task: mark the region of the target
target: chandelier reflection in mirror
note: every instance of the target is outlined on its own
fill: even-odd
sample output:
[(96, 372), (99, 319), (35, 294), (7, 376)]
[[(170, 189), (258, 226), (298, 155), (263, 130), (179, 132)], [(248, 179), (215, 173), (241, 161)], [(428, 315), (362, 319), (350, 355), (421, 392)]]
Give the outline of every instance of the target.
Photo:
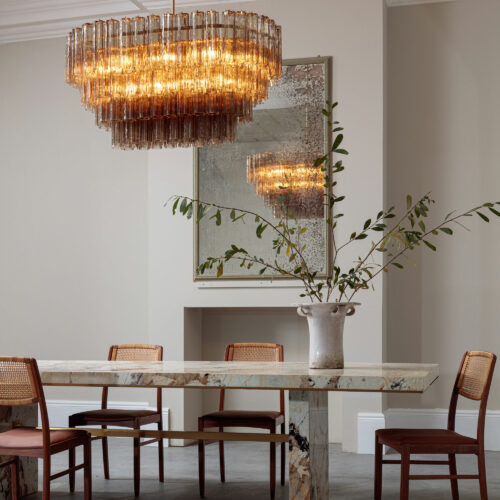
[(95, 113), (97, 126), (111, 131), (113, 145), (125, 149), (143, 149), (180, 146), (210, 145), (234, 141), (237, 124), (251, 121), (253, 107), (267, 98), (269, 86), (281, 76), (281, 29), (272, 19), (252, 13), (227, 11), (221, 12), (201, 12), (155, 15), (106, 21), (98, 20), (71, 31), (67, 39), (66, 66), (66, 81), (80, 90), (82, 106)]
[(321, 153), (309, 151), (285, 151), (281, 152), (266, 152), (247, 156), (247, 182), (255, 185), (256, 194), (264, 198), (265, 205), (272, 208), (273, 216), (277, 218), (287, 217), (304, 218), (324, 218), (324, 173), (320, 167), (314, 167), (315, 160)]

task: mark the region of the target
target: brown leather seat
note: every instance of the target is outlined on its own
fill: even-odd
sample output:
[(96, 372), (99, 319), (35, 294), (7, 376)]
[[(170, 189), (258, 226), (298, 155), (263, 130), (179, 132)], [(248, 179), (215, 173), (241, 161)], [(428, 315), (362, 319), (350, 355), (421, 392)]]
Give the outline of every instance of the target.
[[(43, 450), (43, 436), (41, 431), (33, 428), (18, 427), (13, 429), (0, 433), (0, 448), (3, 454), (9, 455), (8, 450), (27, 451)], [(55, 431), (50, 431), (50, 448), (54, 447), (67, 449), (73, 447), (85, 444), (88, 439), (88, 434), (84, 431), (59, 430)]]
[(445, 429), (402, 429), (395, 428), (391, 429), (382, 429), (376, 431), (376, 435), (379, 442), (394, 449), (400, 448), (406, 445), (418, 446), (419, 445), (453, 445), (470, 445), (477, 446), (477, 440), (460, 434), (454, 431)]
[[(228, 420), (238, 422), (243, 421), (258, 424), (262, 422), (274, 423), (274, 425), (278, 425), (284, 422), (284, 415), (277, 411), (255, 411), (233, 410), (224, 410), (207, 414), (202, 417), (206, 422), (227, 422)], [(252, 425), (241, 425), (245, 427)]]
[(115, 423), (137, 419), (141, 420), (147, 417), (152, 417), (152, 423), (158, 421), (158, 412), (151, 410), (135, 410), (113, 409), (101, 409), (97, 410), (92, 410), (78, 413), (73, 416), (71, 426), (88, 425), (95, 424), (100, 426), (104, 420), (108, 425), (112, 425)]

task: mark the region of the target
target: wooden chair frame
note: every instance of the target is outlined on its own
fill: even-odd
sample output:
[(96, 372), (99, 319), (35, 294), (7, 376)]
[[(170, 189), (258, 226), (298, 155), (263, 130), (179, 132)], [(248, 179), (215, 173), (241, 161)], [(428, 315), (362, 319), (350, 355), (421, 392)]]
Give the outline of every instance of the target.
[[(234, 352), (235, 348), (248, 347), (265, 348), (274, 348), (277, 352), (277, 362), (284, 362), (284, 355), (283, 346), (279, 344), (261, 343), (239, 343), (226, 345), (224, 359), (227, 363), (233, 360)], [(199, 482), (200, 496), (205, 497), (205, 452), (204, 450), (205, 440), (198, 440), (199, 474)], [(270, 441), (270, 490), (271, 498), (274, 498), (276, 485), (276, 442)], [(239, 420), (233, 420), (227, 419), (226, 427), (232, 427), (236, 426), (247, 427), (261, 428), (269, 430), (270, 434), (276, 434), (276, 424), (269, 425), (257, 422), (244, 422), (244, 424)], [(225, 482), (225, 471), (224, 440), (219, 440), (219, 458), (220, 476), (221, 482)], [(280, 414), (283, 415), (283, 421), (280, 425), (281, 429), (281, 434), (285, 434), (285, 409), (284, 390), (280, 390)], [(281, 474), (280, 479), (281, 485), (285, 485), (285, 442), (281, 442)], [(203, 416), (198, 419), (198, 431), (203, 433), (205, 428), (218, 427)], [(221, 389), (219, 395), (219, 411), (224, 411), (225, 395), (225, 389)], [(219, 426), (219, 432), (223, 434), (224, 426)]]
[[(453, 500), (459, 500), (458, 479), (475, 479), (479, 480), (481, 500), (488, 500), (484, 448), (484, 434), (487, 403), (497, 357), (493, 354), (485, 351), (469, 351), (464, 354), (455, 382), (449, 407), (447, 430), (455, 431), (456, 412), (459, 395), (471, 399), (480, 401), (480, 405), (477, 426), (477, 437), (474, 444), (460, 444), (423, 443), (415, 444), (409, 443), (399, 447), (388, 445), (401, 455), (401, 460), (383, 460), (383, 445), (387, 444), (379, 436), (377, 430), (375, 442), (375, 467), (374, 496), (375, 500), (382, 500), (382, 465), (387, 464), (401, 464), (400, 500), (405, 500), (409, 499), (409, 480), (450, 480), (452, 496)], [(477, 397), (467, 393), (462, 386), (465, 374), (465, 370), (470, 359), (479, 356), (490, 359), (490, 365), (482, 387), (481, 395)], [(478, 464), (478, 474), (457, 474), (456, 454), (473, 454), (477, 456)], [(444, 465), (449, 465), (449, 474), (431, 475), (418, 475), (410, 474), (410, 465), (423, 465), (421, 464)], [(411, 454), (448, 454), (448, 460), (411, 460)]]
[[(136, 498), (140, 493), (140, 447), (157, 442), (158, 442), (158, 453), (159, 481), (164, 483), (164, 460), (163, 437), (155, 437), (146, 441), (141, 441), (140, 437), (133, 437), (133, 444), (134, 476), (134, 491)], [(101, 429), (106, 429), (108, 425), (131, 428), (137, 430), (143, 425), (154, 423), (158, 424), (158, 431), (163, 431), (162, 389), (157, 387), (157, 409), (154, 415), (146, 417), (132, 418), (129, 420), (116, 422), (110, 421), (105, 423), (101, 422), (95, 422), (96, 425), (101, 425)], [(157, 361), (163, 360), (163, 347), (158, 345), (138, 344), (122, 344), (120, 345), (112, 345), (109, 350), (108, 361), (116, 361), (120, 350), (155, 350)], [(109, 466), (108, 437), (105, 435), (93, 437), (92, 440), (102, 440), (103, 466), (105, 479), (110, 479)], [(79, 414), (69, 416), (69, 427), (79, 427), (86, 424), (81, 422)], [(102, 390), (101, 409), (108, 409), (108, 399), (109, 389), (106, 385)], [(74, 491), (75, 483), (74, 474), (70, 474), (70, 491)], [(75, 459), (74, 454), (70, 452), (69, 458), (70, 466), (73, 464)]]
[(20, 494), (19, 481), (19, 457), (24, 456), (43, 459), (43, 487), (42, 500), (50, 500), (50, 481), (69, 474), (74, 475), (76, 471), (84, 469), (84, 500), (91, 500), (92, 495), (91, 488), (91, 439), (89, 434), (79, 431), (83, 434), (81, 443), (84, 448), (84, 462), (79, 465), (72, 464), (67, 470), (51, 475), (51, 455), (68, 450), (74, 452), (75, 446), (68, 448), (68, 444), (64, 442), (51, 446), (51, 432), (42, 383), (36, 360), (32, 358), (12, 357), (0, 357), (0, 362), (7, 362), (24, 363), (27, 369), (33, 394), (32, 398), (6, 400), (1, 398), (0, 402), (2, 405), (13, 406), (33, 404), (38, 404), (41, 418), (42, 448), (28, 449), (0, 448), (0, 454), (13, 456), (0, 466), (10, 466), (11, 470), (12, 494), (12, 500), (17, 500)]

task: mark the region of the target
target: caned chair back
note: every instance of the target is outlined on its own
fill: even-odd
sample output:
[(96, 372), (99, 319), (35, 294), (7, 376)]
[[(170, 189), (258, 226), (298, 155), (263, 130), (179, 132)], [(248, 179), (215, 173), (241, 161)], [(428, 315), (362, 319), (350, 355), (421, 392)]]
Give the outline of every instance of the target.
[(35, 373), (36, 361), (30, 358), (14, 357), (0, 357), (0, 404), (5, 405), (12, 406), (33, 404), (39, 402), (39, 390), (36, 382)]
[(257, 361), (264, 362), (283, 361), (283, 346), (278, 344), (262, 343), (238, 343), (226, 346), (225, 357), (225, 361)]
[[(279, 344), (269, 343), (235, 343), (226, 346), (224, 360), (227, 361), (239, 361), (262, 362), (283, 362), (284, 358), (284, 353), (283, 346)], [(224, 401), (225, 391), (223, 388), (220, 392), (219, 409), (221, 412), (224, 408)], [(280, 412), (284, 415), (284, 391), (280, 389)]]
[(11, 406), (38, 404), (40, 410), (43, 438), (43, 444), (44, 448), (50, 445), (50, 429), (45, 399), (41, 379), (36, 360), (32, 358), (14, 357), (0, 357), (0, 405)]
[(454, 430), (458, 396), (460, 396), (480, 402), (477, 431), (477, 439), (482, 447), (484, 440), (484, 430), (487, 402), (497, 357), (496, 355), (486, 351), (468, 351), (463, 356), (459, 371), (457, 375), (451, 399), (448, 422), (448, 429)]
[[(110, 346), (108, 358), (109, 361), (163, 361), (163, 347), (158, 345), (138, 344), (123, 344)], [(157, 411), (162, 412), (162, 392), (161, 388), (157, 388)], [(102, 394), (102, 408), (107, 409), (108, 387), (104, 387)]]
[(458, 378), (457, 388), (460, 395), (467, 398), (480, 401), (489, 389), (489, 377), (495, 362), (495, 357), (492, 353), (480, 351), (471, 351), (465, 355)]

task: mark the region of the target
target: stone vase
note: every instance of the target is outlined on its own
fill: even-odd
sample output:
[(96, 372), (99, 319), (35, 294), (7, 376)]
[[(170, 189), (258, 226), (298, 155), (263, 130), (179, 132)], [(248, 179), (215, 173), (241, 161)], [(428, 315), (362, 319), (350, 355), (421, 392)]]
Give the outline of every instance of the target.
[(340, 369), (344, 367), (343, 341), (343, 335), (345, 316), (352, 316), (355, 312), (355, 308), (360, 303), (350, 302), (339, 302), (337, 303), (323, 303), (303, 304), (297, 305), (297, 311), (300, 316), (306, 317), (308, 322), (310, 343), (309, 352), (309, 367), (315, 369)]

